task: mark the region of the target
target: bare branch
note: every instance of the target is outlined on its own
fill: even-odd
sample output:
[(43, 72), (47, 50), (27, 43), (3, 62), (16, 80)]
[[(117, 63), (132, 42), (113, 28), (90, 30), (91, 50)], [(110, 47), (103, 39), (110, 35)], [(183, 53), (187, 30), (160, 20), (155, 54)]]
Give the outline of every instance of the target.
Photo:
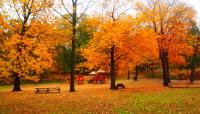
[(86, 8), (85, 9), (77, 19), (78, 22), (81, 18), (90, 7), (90, 3), (92, 3), (92, 1), (88, 1), (90, 2), (88, 3)]
[(18, 30), (17, 32), (18, 28), (14, 25), (11, 23), (13, 22), (11, 22), (5, 17), (5, 19), (10, 25), (16, 29), (16, 30), (13, 30), (18, 33), (20, 32)]
[(118, 4), (114, 3), (114, 5), (112, 9), (111, 16), (111, 18), (114, 20), (112, 21), (116, 21), (115, 17), (116, 5)]
[(21, 16), (20, 15), (16, 7), (16, 3), (15, 5), (14, 0), (12, 0), (13, 5), (18, 17), (21, 22), (22, 22)]
[(71, 24), (72, 22), (73, 21), (69, 19), (62, 14), (54, 8), (52, 7), (53, 10), (61, 16), (63, 17), (61, 18), (63, 18), (70, 22)]
[[(44, 0), (38, 10), (34, 11), (34, 15), (32, 17), (33, 21), (34, 20), (36, 15), (37, 15), (40, 10), (41, 12), (42, 6), (43, 6), (45, 1)], [(31, 4), (30, 9), (32, 9), (32, 5), (34, 4)], [(33, 0), (33, 1), (34, 1), (35, 0)]]
[(117, 20), (129, 10), (129, 8), (123, 11), (118, 15)]
[[(111, 17), (113, 21), (115, 21), (119, 19), (124, 13), (125, 15), (125, 11), (126, 12), (131, 8), (128, 8), (124, 10), (125, 9), (121, 10), (119, 9), (124, 6), (118, 2), (120, 1), (114, 1), (116, 2), (112, 3), (112, 8), (110, 13), (112, 14), (108, 15)], [(122, 11), (120, 12), (117, 11)]]
[(65, 12), (66, 10), (68, 14), (72, 17), (73, 17), (73, 16), (69, 11), (65, 5), (63, 1), (64, 0), (61, 0), (61, 2), (65, 10)]
[(78, 4), (77, 3), (78, 0), (72, 0), (73, 5), (74, 4)]

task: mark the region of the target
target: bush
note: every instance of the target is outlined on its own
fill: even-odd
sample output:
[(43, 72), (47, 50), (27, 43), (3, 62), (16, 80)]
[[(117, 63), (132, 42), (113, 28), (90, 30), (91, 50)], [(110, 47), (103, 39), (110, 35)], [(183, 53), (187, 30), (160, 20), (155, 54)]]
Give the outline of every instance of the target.
[(0, 78), (0, 85), (8, 85), (12, 84), (13, 80), (11, 77), (7, 77), (5, 78)]
[(160, 70), (155, 70), (157, 71), (149, 72), (145, 72), (145, 76), (146, 78), (155, 79), (161, 79), (162, 77), (162, 71)]

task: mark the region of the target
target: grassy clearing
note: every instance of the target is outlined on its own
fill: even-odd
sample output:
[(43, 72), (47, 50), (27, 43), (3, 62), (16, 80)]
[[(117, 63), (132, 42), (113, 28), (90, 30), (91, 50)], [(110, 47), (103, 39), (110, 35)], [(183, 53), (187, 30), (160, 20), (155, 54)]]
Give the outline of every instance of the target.
[(119, 108), (118, 107), (118, 112), (125, 114), (133, 113), (133, 112), (137, 114), (148, 114), (146, 113), (155, 114), (199, 114), (200, 112), (200, 106), (199, 101), (200, 103), (200, 97), (199, 92), (200, 94), (200, 89), (176, 89), (172, 90), (168, 90), (163, 92), (155, 93), (136, 93), (138, 94), (131, 95), (130, 102), (123, 106)]
[(10, 85), (3, 85), (5, 86), (0, 86), (0, 91), (5, 91), (12, 90), (12, 86)]
[[(34, 114), (43, 113), (60, 114), (65, 113), (71, 114), (90, 113), (105, 113), (136, 114), (179, 114), (200, 114), (200, 89), (194, 88), (183, 89), (179, 89), (163, 88), (160, 80), (140, 80), (139, 82), (129, 81), (122, 81), (126, 84), (126, 89), (122, 90), (113, 91), (109, 90), (109, 84), (87, 84), (79, 86), (76, 86), (78, 92), (72, 93), (67, 92), (69, 88), (64, 84), (51, 84), (23, 85), (22, 88), (24, 91), (18, 93), (14, 93), (10, 92), (12, 87), (8, 86), (0, 87), (0, 114), (27, 113), (36, 113)], [(38, 95), (34, 94), (34, 88), (37, 87), (61, 87), (62, 91), (60, 94), (40, 94)]]

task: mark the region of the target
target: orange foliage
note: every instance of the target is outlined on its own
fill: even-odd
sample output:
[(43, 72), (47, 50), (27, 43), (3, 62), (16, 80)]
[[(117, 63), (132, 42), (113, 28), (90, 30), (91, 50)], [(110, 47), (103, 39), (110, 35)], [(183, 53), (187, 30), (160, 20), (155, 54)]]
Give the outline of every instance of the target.
[[(66, 41), (67, 36), (63, 34), (65, 34), (64, 30), (59, 28), (60, 24), (48, 9), (50, 2), (49, 0), (40, 1), (18, 0), (11, 1), (9, 0), (8, 0), (2, 2), (6, 3), (12, 4), (9, 6), (11, 10), (3, 9), (7, 6), (2, 5), (0, 10), (5, 13), (1, 15), (3, 15), (3, 20), (6, 20), (7, 24), (7, 29), (11, 36), (7, 36), (8, 38), (4, 40), (2, 52), (3, 53), (0, 59), (0, 72), (1, 72), (0, 76), (8, 76), (12, 73), (18, 73), (20, 77), (31, 80), (38, 81), (40, 74), (44, 72), (44, 70), (50, 68), (53, 62), (53, 58), (52, 51), (57, 45), (66, 45), (67, 39)], [(9, 16), (5, 14), (11, 11), (13, 15), (15, 14), (16, 16)], [(0, 23), (2, 26), (4, 24)]]
[[(148, 59), (156, 59), (158, 56), (158, 49), (156, 39), (157, 37), (155, 33), (150, 29), (140, 29), (138, 26), (140, 25), (134, 25), (136, 24), (136, 20), (131, 17), (127, 17), (120, 20), (114, 22), (110, 21), (109, 20), (100, 25), (89, 44), (86, 48), (82, 50), (82, 54), (87, 60), (86, 64), (85, 62), (85, 67), (94, 68), (98, 68), (100, 67), (104, 69), (109, 69), (108, 66), (110, 62), (109, 57), (110, 51), (110, 49), (114, 44), (115, 48), (115, 60), (117, 65), (117, 69), (119, 69), (122, 71), (126, 71), (134, 68), (134, 66), (143, 62)], [(151, 53), (150, 51), (146, 50), (151, 50)]]
[(143, 25), (146, 25), (152, 27), (159, 37), (158, 38), (158, 45), (160, 50), (167, 50), (169, 53), (169, 61), (172, 63), (181, 64), (185, 63), (185, 61), (184, 56), (192, 54), (192, 50), (191, 46), (189, 46), (187, 41), (188, 37), (188, 31), (191, 26), (191, 21), (193, 18), (195, 14), (192, 8), (189, 7), (184, 4), (177, 1), (168, 2), (167, 0), (151, 0), (147, 3), (149, 4), (144, 4), (141, 2), (137, 2), (136, 6), (138, 18), (142, 21), (139, 22), (143, 22)]
[[(52, 63), (52, 57), (51, 53), (48, 52), (48, 48), (44, 45), (39, 43), (33, 39), (29, 39), (29, 38), (25, 36), (21, 36), (16, 34), (17, 35), (13, 35), (10, 39), (5, 41), (4, 46), (4, 50), (6, 54), (4, 54), (4, 58), (7, 58), (3, 62), (5, 66), (3, 67), (4, 69), (4, 76), (6, 76), (10, 74), (8, 73), (15, 72), (19, 73), (19, 76), (24, 77), (28, 79), (31, 79), (30, 76), (33, 77), (34, 80), (36, 78), (33, 76), (37, 76), (42, 73), (44, 69), (46, 69), (50, 67)], [(7, 74), (7, 75), (5, 74), (6, 72)]]

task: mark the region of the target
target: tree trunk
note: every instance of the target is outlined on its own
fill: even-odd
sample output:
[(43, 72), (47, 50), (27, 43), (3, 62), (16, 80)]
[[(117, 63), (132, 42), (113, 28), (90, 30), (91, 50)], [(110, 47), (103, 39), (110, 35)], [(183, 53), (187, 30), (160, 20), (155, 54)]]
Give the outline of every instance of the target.
[(116, 89), (115, 84), (115, 65), (114, 56), (115, 48), (113, 45), (110, 52), (111, 57), (110, 55), (111, 62), (110, 69), (111, 85), (111, 87), (110, 88), (114, 90)]
[[(27, 23), (31, 12), (30, 11), (27, 15), (26, 13), (26, 9), (24, 4), (23, 10), (23, 14), (24, 13), (26, 14), (24, 15), (23, 16), (24, 19), (22, 23), (20, 35), (23, 36), (25, 36), (26, 31), (28, 30), (26, 26)], [(14, 78), (14, 87), (12, 91), (15, 92), (17, 92), (22, 91), (20, 87), (20, 80), (19, 73), (15, 73), (13, 74)], [(21, 56), (22, 49), (21, 49), (18, 47), (17, 46), (18, 50), (17, 48), (19, 55), (20, 53), (20, 58)], [(17, 57), (17, 60), (19, 60), (19, 57)], [(31, 10), (30, 8), (29, 11)]]
[(74, 80), (75, 74), (74, 69), (75, 59), (74, 61), (75, 55), (75, 41), (73, 37), (72, 40), (72, 46), (71, 59), (71, 66), (70, 79), (70, 88), (69, 92), (75, 92), (75, 84)]
[(73, 15), (72, 20), (73, 18), (72, 22), (73, 20), (72, 27), (73, 25), (73, 29), (72, 32), (73, 30), (72, 39), (71, 41), (72, 43), (71, 59), (71, 68), (70, 77), (71, 75), (70, 80), (70, 88), (69, 92), (75, 92), (75, 84), (74, 80), (75, 74), (74, 70), (75, 60), (75, 45), (76, 31), (77, 17), (77, 11), (76, 13), (77, 9), (77, 3), (75, 3), (77, 2), (73, 3)]
[(128, 71), (128, 76), (127, 78), (129, 81), (130, 77), (130, 71)]
[(194, 51), (195, 49), (195, 51), (193, 55), (191, 64), (191, 68), (190, 81), (191, 83), (194, 82), (195, 76), (196, 64), (196, 60), (198, 49), (198, 47), (195, 47)]
[(163, 85), (165, 86), (169, 86), (170, 80), (169, 74), (169, 70), (168, 55), (168, 51), (164, 50), (161, 50), (160, 53), (160, 57), (162, 65), (163, 77)]
[(83, 75), (87, 74), (85, 72), (85, 67), (83, 67), (83, 73), (82, 71)]
[(195, 68), (195, 56), (193, 55), (192, 59), (191, 68), (190, 81), (190, 82), (194, 82), (194, 78)]
[(135, 75), (134, 80), (137, 81), (138, 81), (138, 78), (139, 68), (137, 64), (135, 70)]
[(19, 78), (18, 73), (14, 73), (14, 79), (15, 77), (14, 82), (14, 87), (12, 91), (14, 92), (18, 92), (21, 91), (20, 84), (20, 76)]

